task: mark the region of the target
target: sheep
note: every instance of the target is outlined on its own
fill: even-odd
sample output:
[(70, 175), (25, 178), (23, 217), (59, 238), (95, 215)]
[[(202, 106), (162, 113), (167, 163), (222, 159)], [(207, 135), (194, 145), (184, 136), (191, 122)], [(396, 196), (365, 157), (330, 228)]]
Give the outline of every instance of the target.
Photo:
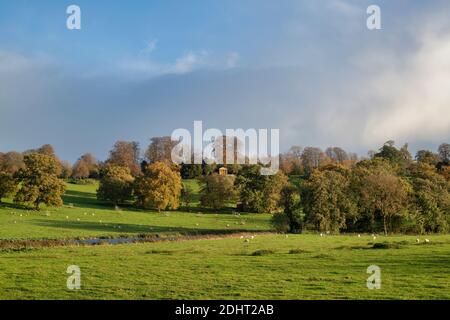
[(358, 238), (362, 237), (360, 236), (362, 235), (358, 234)]
[(373, 236), (373, 240), (376, 240), (378, 238), (375, 236)]
[(320, 233), (320, 237), (323, 237), (324, 236), (323, 233)]
[(420, 243), (420, 239), (418, 237), (416, 240), (417, 243)]
[(431, 241), (429, 239), (425, 239), (425, 242), (428, 243)]

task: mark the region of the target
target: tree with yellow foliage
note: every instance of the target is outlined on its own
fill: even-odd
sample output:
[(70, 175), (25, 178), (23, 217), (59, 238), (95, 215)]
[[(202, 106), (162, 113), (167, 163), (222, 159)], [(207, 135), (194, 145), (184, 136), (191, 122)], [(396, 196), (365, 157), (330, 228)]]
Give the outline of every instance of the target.
[(137, 205), (146, 209), (151, 208), (156, 209), (159, 213), (161, 210), (172, 209), (177, 209), (180, 204), (180, 197), (182, 186), (181, 178), (179, 172), (172, 169), (166, 164), (162, 162), (155, 162), (155, 163), (148, 165), (143, 175), (140, 176), (135, 180), (134, 191), (137, 198)]

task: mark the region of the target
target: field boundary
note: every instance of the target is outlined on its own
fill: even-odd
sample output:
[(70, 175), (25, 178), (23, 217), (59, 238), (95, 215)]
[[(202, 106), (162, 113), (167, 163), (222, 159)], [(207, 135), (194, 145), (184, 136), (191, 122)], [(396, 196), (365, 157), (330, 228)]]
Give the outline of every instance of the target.
[(263, 231), (241, 232), (224, 231), (220, 230), (215, 232), (201, 233), (202, 232), (175, 234), (151, 234), (127, 235), (123, 235), (119, 237), (103, 237), (76, 239), (46, 239), (24, 240), (0, 240), (0, 251), (19, 251), (42, 248), (74, 246), (116, 245), (123, 244), (148, 243), (159, 242), (171, 242), (195, 240), (216, 240), (228, 238), (243, 238), (247, 239), (256, 235), (268, 235), (277, 234), (274, 232)]

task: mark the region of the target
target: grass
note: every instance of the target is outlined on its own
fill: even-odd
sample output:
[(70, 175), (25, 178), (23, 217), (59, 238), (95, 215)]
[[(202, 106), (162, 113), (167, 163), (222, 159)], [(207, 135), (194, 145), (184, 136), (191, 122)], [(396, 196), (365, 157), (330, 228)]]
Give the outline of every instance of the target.
[[(450, 236), (430, 236), (431, 243), (424, 245), (416, 244), (413, 236), (386, 237), (386, 242), (407, 242), (399, 249), (372, 249), (371, 237), (342, 236), (292, 235), (287, 238), (282, 235), (257, 235), (253, 241), (245, 242), (238, 237), (234, 238), (104, 246), (47, 248), (15, 252), (0, 252), (0, 299), (258, 299), (450, 299)], [(67, 267), (74, 264), (80, 266), (82, 287), (78, 292), (66, 289)], [(367, 267), (374, 264), (381, 268), (382, 287), (378, 290), (370, 290), (366, 288)], [(301, 250), (302, 254), (290, 254)], [(266, 254), (254, 254), (262, 251)]]
[[(292, 235), (263, 234), (256, 231), (269, 231), (269, 215), (251, 214), (233, 215), (230, 208), (217, 212), (202, 210), (196, 202), (184, 211), (158, 213), (151, 211), (143, 211), (127, 206), (118, 211), (95, 198), (96, 185), (70, 185), (64, 198), (65, 206), (58, 209), (44, 209), (40, 212), (28, 211), (9, 202), (0, 206), (0, 241), (6, 246), (0, 246), (0, 299), (450, 299), (450, 235), (428, 235), (429, 242), (416, 242), (416, 236), (379, 236), (377, 242), (373, 242), (372, 236), (338, 235), (321, 237), (314, 234)], [(250, 232), (246, 235), (204, 237), (200, 239), (180, 241), (173, 237), (173, 241), (111, 245), (81, 246), (70, 245), (62, 239), (101, 237), (115, 237), (145, 233), (151, 236), (204, 233), (209, 234), (241, 231)], [(66, 271), (69, 265), (78, 265), (81, 270), (82, 289), (77, 291), (67, 290), (66, 283), (68, 275)], [(382, 288), (378, 290), (370, 290), (366, 288), (367, 268), (370, 264), (381, 267)], [(9, 243), (21, 243), (19, 239), (26, 243), (40, 242), (43, 246), (8, 246)], [(46, 246), (54, 242), (41, 239), (59, 239), (57, 247)], [(198, 186), (195, 181), (184, 181), (197, 190)]]
[[(118, 211), (109, 204), (96, 199), (95, 192), (98, 185), (80, 185), (68, 184), (66, 193), (63, 198), (64, 206), (60, 208), (44, 208), (39, 212), (16, 206), (6, 199), (5, 203), (0, 206), (0, 239), (64, 239), (98, 237), (117, 237), (123, 235), (135, 235), (145, 233), (165, 234), (170, 233), (182, 233), (187, 234), (199, 232), (203, 233), (223, 231), (232, 232), (255, 231), (268, 231), (270, 215), (250, 214), (233, 215), (230, 210), (210, 211), (198, 207), (198, 202), (194, 202), (189, 211), (170, 211), (159, 213), (152, 211), (139, 210), (130, 206), (125, 206)], [(187, 181), (195, 190), (199, 190), (195, 181)]]

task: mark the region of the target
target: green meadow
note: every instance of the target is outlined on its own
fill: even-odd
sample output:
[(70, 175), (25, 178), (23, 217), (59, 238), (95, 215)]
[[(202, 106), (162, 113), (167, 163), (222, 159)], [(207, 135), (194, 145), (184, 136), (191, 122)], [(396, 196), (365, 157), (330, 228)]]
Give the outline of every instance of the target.
[[(140, 234), (179, 235), (211, 234), (216, 236), (190, 240), (181, 238), (168, 241), (114, 245), (42, 247), (37, 249), (30, 246), (13, 249), (0, 249), (0, 299), (450, 299), (450, 235), (434, 235), (420, 236), (417, 244), (417, 236), (379, 236), (374, 240), (371, 235), (327, 235), (322, 237), (318, 234), (286, 235), (270, 233), (269, 214), (234, 214), (231, 207), (220, 212), (204, 211), (196, 202), (190, 207), (174, 212), (139, 211), (128, 205), (117, 209), (97, 200), (95, 196), (96, 185), (69, 185), (64, 200), (64, 208), (43, 208), (39, 213), (16, 206), (6, 199), (0, 207), (0, 241), (40, 239), (65, 239), (132, 236)], [(381, 289), (369, 290), (366, 285), (367, 269), (372, 264), (381, 268)], [(69, 265), (78, 265), (81, 271), (81, 290), (69, 290), (66, 286)], [(191, 185), (198, 190), (196, 181), (186, 181)]]

